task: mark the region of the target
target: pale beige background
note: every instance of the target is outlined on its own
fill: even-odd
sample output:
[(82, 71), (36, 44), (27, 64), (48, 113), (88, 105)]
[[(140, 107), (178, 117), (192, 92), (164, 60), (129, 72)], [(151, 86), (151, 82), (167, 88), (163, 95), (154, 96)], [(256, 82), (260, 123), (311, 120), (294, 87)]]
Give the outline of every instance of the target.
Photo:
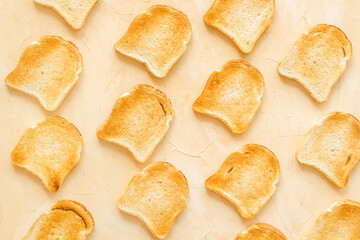
[[(265, 222), (276, 226), (290, 239), (299, 239), (311, 228), (319, 213), (338, 200), (348, 198), (360, 201), (360, 168), (356, 167), (352, 173), (347, 188), (337, 189), (327, 179), (311, 168), (299, 165), (295, 159), (294, 152), (308, 129), (326, 113), (337, 110), (348, 112), (359, 118), (360, 84), (360, 3), (356, 0), (277, 0), (272, 24), (256, 45), (253, 52), (249, 56), (242, 55), (231, 41), (217, 31), (205, 26), (201, 18), (213, 1), (211, 0), (99, 0), (81, 31), (74, 31), (53, 10), (35, 5), (31, 0), (0, 0), (0, 212), (0, 239), (21, 239), (39, 215), (58, 199), (74, 199), (86, 205), (95, 218), (95, 230), (87, 239), (153, 239), (146, 227), (136, 218), (121, 213), (117, 208), (117, 202), (132, 176), (151, 162), (162, 160), (169, 161), (184, 173), (188, 179), (190, 188), (187, 208), (175, 222), (167, 239), (172, 240), (225, 240), (234, 239), (237, 233), (254, 223)], [(13, 70), (26, 46), (45, 34), (55, 34), (72, 41), (79, 47), (84, 59), (84, 67), (79, 81), (58, 110), (53, 113), (64, 117), (77, 126), (84, 138), (84, 147), (79, 164), (65, 180), (58, 193), (49, 193), (37, 178), (24, 170), (13, 167), (10, 160), (10, 153), (26, 129), (51, 114), (43, 110), (35, 99), (24, 94), (7, 88), (3, 81), (8, 73)], [(164, 91), (172, 101), (176, 114), (168, 133), (147, 164), (137, 164), (125, 149), (96, 139), (96, 128), (106, 119), (116, 99), (135, 85), (140, 83), (150, 84)], [(288, 52), (298, 37), (308, 28), (319, 23), (333, 24), (343, 29), (353, 44), (353, 56), (344, 75), (334, 87), (326, 103), (317, 104), (297, 82), (279, 77), (276, 70), (277, 64)], [(157, 79), (151, 76), (143, 65), (116, 53), (113, 48), (114, 43), (123, 35), (136, 14), (147, 9), (151, 5), (161, 3), (178, 8), (188, 15), (193, 27), (193, 35), (187, 51), (165, 79)], [(243, 220), (233, 206), (215, 194), (204, 190), (204, 180), (214, 172), (228, 155), (247, 143), (264, 144), (278, 156), (281, 166), (281, 179), (276, 193), (253, 220)], [(248, 131), (240, 135), (232, 134), (220, 121), (194, 113), (191, 108), (192, 103), (200, 93), (211, 72), (222, 67), (225, 62), (237, 58), (246, 59), (263, 73), (266, 84), (262, 105)]]

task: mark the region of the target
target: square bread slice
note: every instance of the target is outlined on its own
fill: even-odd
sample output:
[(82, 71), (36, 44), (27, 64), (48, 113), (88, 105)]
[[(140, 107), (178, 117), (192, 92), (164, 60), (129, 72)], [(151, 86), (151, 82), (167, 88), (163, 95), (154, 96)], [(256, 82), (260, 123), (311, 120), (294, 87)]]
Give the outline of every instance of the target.
[(142, 162), (146, 162), (150, 157), (155, 148), (160, 142), (166, 133), (174, 116), (174, 111), (171, 102), (163, 92), (149, 85), (141, 84), (132, 88), (129, 93), (125, 94), (117, 100), (108, 119), (98, 128), (97, 135), (100, 139), (117, 144), (129, 150), (137, 161)]
[(254, 46), (257, 41), (270, 25), (272, 16), (275, 9), (275, 0), (215, 0), (213, 4), (206, 13), (203, 18), (206, 24), (218, 30), (230, 38), (237, 46), (242, 53), (248, 54), (253, 50)]
[(14, 165), (25, 169), (32, 173), (41, 179), (46, 188), (51, 192), (56, 192), (69, 172), (76, 166), (80, 159), (80, 155), (83, 144), (82, 136), (76, 127), (63, 118), (58, 116), (49, 116), (39, 123), (35, 127), (27, 129), (17, 145), (11, 154), (11, 160)]
[(61, 15), (64, 19), (73, 29), (77, 30), (81, 29), (88, 15), (91, 10), (96, 4), (97, 0), (34, 0), (34, 2), (40, 5), (51, 8)]
[(352, 52), (352, 46), (345, 33), (335, 26), (323, 24), (319, 24), (311, 28), (299, 38), (290, 52), (283, 61), (282, 60), (278, 66), (278, 71), (280, 75), (295, 80), (301, 84), (317, 102), (321, 103), (326, 101), (331, 91), (332, 86), (337, 82), (345, 70), (347, 62), (351, 58)]
[(360, 160), (360, 123), (355, 117), (349, 114), (340, 112), (334, 112), (328, 114), (321, 119), (318, 124), (310, 129), (296, 153), (296, 157), (299, 163), (314, 167), (322, 173), (332, 182), (337, 186), (342, 188), (346, 186), (348, 181), (349, 176), (352, 170)]
[(323, 212), (317, 220), (313, 228), (302, 240), (356, 240), (360, 239), (360, 203), (349, 200), (341, 200), (332, 205), (330, 208)]
[(236, 206), (237, 210), (243, 218), (250, 219), (254, 217), (271, 197), (275, 190), (280, 177), (280, 168), (278, 160), (274, 154), (267, 148), (263, 146), (255, 144), (248, 144), (243, 146), (239, 152), (235, 152), (229, 155), (217, 172), (206, 180), (205, 184), (206, 188), (222, 196)]
[(270, 225), (263, 223), (259, 223), (251, 226), (245, 231), (239, 233), (235, 240), (287, 240), (287, 239), (281, 231)]
[(29, 231), (23, 239), (24, 240), (86, 240), (86, 236), (90, 234), (93, 230), (94, 226), (94, 221), (92, 216), (90, 212), (81, 204), (75, 201), (69, 200), (60, 200), (53, 205), (50, 211), (45, 212), (38, 218)]
[(207, 81), (204, 89), (200, 96), (195, 101), (192, 106), (194, 111), (214, 117), (224, 122), (233, 133), (241, 133), (246, 131), (260, 106), (265, 85), (263, 77), (259, 70), (245, 61), (241, 60), (229, 60), (220, 71), (216, 71), (212, 73)]
[(186, 205), (186, 199), (189, 191), (187, 179), (182, 172), (178, 170), (172, 165), (166, 162), (155, 162), (146, 167), (143, 171), (135, 175), (130, 182), (125, 192), (118, 202), (118, 206), (120, 210), (126, 213), (137, 217), (145, 223), (145, 224), (155, 237), (159, 239), (164, 239), (168, 233), (177, 216), (183, 211)]
[(5, 79), (6, 84), (10, 87), (35, 97), (47, 111), (55, 111), (60, 105), (64, 99), (79, 79), (79, 75), (82, 69), (82, 57), (77, 47), (71, 42), (65, 40), (57, 36), (43, 36), (38, 41), (28, 46), (23, 53), (16, 67)]
[(149, 71), (156, 77), (161, 78), (165, 77), (173, 66), (181, 57), (185, 52), (187, 48), (186, 46), (190, 40), (192, 31), (191, 25), (186, 15), (177, 9), (168, 6), (160, 5), (154, 5), (148, 9), (148, 11), (140, 14), (134, 19), (126, 33), (115, 45), (115, 50), (122, 54), (145, 64)]

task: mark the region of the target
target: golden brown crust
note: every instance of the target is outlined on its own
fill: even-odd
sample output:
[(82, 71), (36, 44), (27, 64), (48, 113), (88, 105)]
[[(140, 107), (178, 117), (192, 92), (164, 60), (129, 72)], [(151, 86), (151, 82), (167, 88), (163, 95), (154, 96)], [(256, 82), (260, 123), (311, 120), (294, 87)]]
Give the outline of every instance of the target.
[[(296, 157), (299, 163), (313, 167), (323, 174), (333, 183), (338, 187), (343, 188), (347, 185), (349, 176), (352, 170), (360, 160), (360, 121), (352, 115), (347, 113), (337, 112), (333, 112), (324, 116), (319, 122), (319, 123), (311, 128), (306, 135), (302, 143), (296, 152)], [(341, 136), (337, 134), (346, 134), (346, 136)], [(347, 141), (339, 143), (340, 140)]]
[(149, 85), (141, 84), (132, 88), (129, 93), (125, 94), (117, 100), (108, 119), (98, 128), (97, 133), (98, 138), (121, 146), (129, 150), (137, 161), (142, 162), (146, 162), (150, 157), (155, 148), (160, 142), (166, 133), (174, 116), (174, 111), (171, 102), (163, 92)]
[[(204, 22), (209, 26), (217, 29), (232, 40), (243, 54), (249, 54), (253, 49), (257, 41), (263, 34), (271, 24), (271, 18), (275, 9), (275, 0), (248, 1), (228, 0), (215, 0), (212, 5), (203, 17)], [(255, 19), (261, 15), (262, 19)], [(241, 34), (248, 33), (244, 36)], [(268, 13), (262, 16), (263, 13)]]
[(189, 191), (187, 179), (184, 174), (169, 163), (165, 162), (154, 162), (147, 167), (141, 172), (135, 175), (130, 182), (125, 192), (118, 202), (119, 209), (124, 212), (137, 217), (144, 223), (156, 238), (160, 239), (164, 239), (168, 233), (177, 216), (183, 211), (186, 205), (186, 199)]
[(256, 223), (258, 224), (251, 225), (246, 231), (239, 233), (235, 240), (287, 240), (286, 236), (279, 230), (276, 228), (268, 224), (262, 223)]
[[(34, 0), (34, 2), (42, 6), (49, 7), (56, 11), (72, 28), (76, 30), (80, 30), (83, 26), (88, 15), (93, 8), (97, 2), (97, 0), (86, 0), (89, 5), (85, 6), (79, 6), (80, 10), (71, 8), (66, 4), (71, 4), (75, 1), (73, 0)], [(71, 11), (80, 11), (82, 7), (83, 9), (84, 7), (83, 12), (79, 12), (77, 13)], [(82, 16), (73, 16), (79, 13), (83, 14), (82, 15)], [(78, 17), (81, 19), (77, 21), (76, 20)], [(80, 2), (82, 1), (80, 0), (76, 0)], [(61, 2), (56, 2), (59, 1)]]
[(275, 191), (280, 177), (280, 168), (278, 160), (274, 154), (267, 148), (263, 146), (255, 144), (247, 144), (242, 147), (240, 152), (235, 152), (229, 155), (218, 171), (206, 180), (205, 184), (206, 188), (222, 196), (236, 206), (237, 209), (241, 216), (247, 219), (253, 218), (265, 204)]
[(42, 36), (38, 41), (28, 46), (24, 51), (15, 69), (6, 77), (5, 82), (7, 86), (25, 93), (36, 98), (44, 109), (48, 111), (54, 111), (60, 106), (64, 99), (78, 81), (83, 62), (81, 54), (75, 44), (58, 36), (49, 36)]
[(116, 43), (114, 47), (116, 51), (135, 60), (145, 64), (150, 73), (159, 78), (165, 77), (173, 66), (181, 57), (185, 53), (187, 44), (190, 40), (192, 31), (190, 21), (184, 13), (172, 7), (161, 5), (154, 5), (148, 9), (148, 11), (138, 15), (131, 24), (125, 35)]
[(200, 113), (211, 116), (220, 120), (234, 133), (241, 133), (247, 130), (248, 127), (255, 116), (260, 106), (265, 85), (263, 77), (259, 70), (244, 60), (230, 60), (222, 67), (221, 71), (216, 71), (212, 73), (207, 81), (203, 91), (193, 104), (193, 110)]
[(46, 188), (51, 192), (56, 192), (59, 188), (66, 177), (75, 166), (76, 166), (80, 159), (80, 154), (83, 144), (82, 136), (78, 129), (64, 118), (57, 116), (48, 116), (42, 121), (38, 123), (36, 127), (27, 129), (14, 149), (11, 154), (11, 160), (14, 165), (25, 169), (41, 179)]
[(341, 240), (350, 240), (360, 239), (360, 203), (354, 201), (348, 200), (342, 200), (335, 203), (328, 209), (323, 212), (316, 221), (311, 231), (305, 236), (304, 236), (303, 240), (334, 240), (332, 239)]
[[(339, 28), (335, 26), (326, 24), (318, 24), (311, 28), (298, 39), (291, 50), (288, 54), (279, 64), (277, 68), (278, 73), (282, 76), (291, 79), (295, 80), (304, 87), (309, 94), (318, 102), (321, 103), (325, 102), (330, 94), (331, 89), (335, 83), (339, 80), (341, 76), (344, 72), (346, 68), (346, 62), (349, 61), (352, 55), (352, 45), (350, 41), (347, 37), (345, 33)], [(319, 75), (323, 66), (318, 67), (315, 65), (316, 59), (314, 59), (314, 66), (310, 61), (306, 61), (303, 59), (305, 68), (299, 74), (304, 74), (304, 76), (298, 77), (292, 76), (288, 71), (288, 73), (283, 69), (285, 64), (299, 46), (303, 48), (300, 55), (305, 56), (310, 53), (306, 53), (307, 48), (316, 45), (314, 42), (321, 42), (315, 38), (318, 33), (323, 33), (334, 34), (334, 38), (330, 39), (326, 40), (326, 42), (334, 42), (337, 38), (342, 44), (342, 48), (337, 50), (344, 52), (343, 60), (345, 61), (344, 65), (338, 73), (334, 73), (336, 76), (324, 90), (323, 88), (324, 93), (322, 94), (316, 93), (315, 90), (311, 90), (312, 84), (319, 84), (315, 82), (316, 81), (321, 82), (319, 81), (328, 80), (328, 76), (326, 77)], [(331, 58), (336, 54), (333, 54), (333, 50), (329, 49), (327, 52), (323, 53), (321, 57), (327, 58)], [(305, 75), (309, 75), (313, 79), (314, 83), (311, 84), (303, 81)], [(333, 70), (341, 67), (337, 66), (330, 69)], [(305, 66), (305, 61), (307, 64)], [(315, 37), (311, 36), (314, 35)]]
[(53, 205), (50, 211), (43, 213), (35, 222), (32, 226), (23, 240), (41, 240), (45, 239), (52, 240), (85, 240), (87, 235), (88, 235), (92, 232), (94, 225), (94, 221), (92, 216), (90, 212), (81, 204), (75, 201), (71, 200), (60, 200)]

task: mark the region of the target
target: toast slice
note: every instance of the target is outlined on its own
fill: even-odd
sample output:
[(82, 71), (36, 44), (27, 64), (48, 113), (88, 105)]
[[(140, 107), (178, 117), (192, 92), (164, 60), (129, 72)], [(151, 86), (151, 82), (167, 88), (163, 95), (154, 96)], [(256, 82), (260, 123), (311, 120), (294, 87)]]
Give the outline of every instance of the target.
[(205, 14), (203, 18), (205, 23), (209, 26), (218, 30), (230, 38), (237, 46), (242, 53), (248, 54), (253, 50), (254, 46), (257, 41), (270, 25), (272, 16), (275, 9), (275, 0), (215, 0), (213, 4)]
[(69, 200), (60, 200), (52, 206), (51, 210), (44, 213), (38, 218), (29, 231), (23, 240), (45, 240), (43, 239), (52, 240), (85, 240), (87, 235), (89, 235), (93, 231), (94, 225), (94, 221), (92, 216), (90, 212), (81, 204), (75, 201)]
[(187, 179), (182, 172), (178, 170), (172, 165), (166, 162), (154, 162), (148, 166), (141, 172), (135, 175), (130, 182), (127, 189), (118, 202), (118, 206), (120, 210), (126, 213), (137, 217), (145, 223), (145, 224), (155, 237), (159, 239), (164, 239), (168, 233), (177, 216), (183, 211), (186, 205), (186, 199), (189, 191)]
[(311, 28), (299, 38), (290, 52), (284, 60), (282, 60), (278, 66), (278, 71), (280, 75), (295, 80), (301, 84), (317, 102), (321, 103), (326, 101), (330, 93), (332, 87), (339, 79), (345, 70), (347, 62), (351, 58), (352, 52), (352, 47), (351, 43), (343, 32), (338, 28), (334, 26), (324, 24), (320, 24)]
[(204, 89), (200, 96), (195, 101), (192, 106), (194, 111), (217, 118), (225, 123), (232, 132), (239, 133), (245, 132), (260, 106), (265, 85), (263, 77), (259, 70), (245, 61), (241, 60), (231, 60), (224, 65), (221, 71), (216, 71), (212, 73), (207, 81)]
[(96, 4), (97, 0), (34, 0), (34, 2), (40, 5), (54, 9), (57, 13), (61, 15), (64, 19), (73, 29), (77, 30), (81, 29), (88, 15), (91, 10)]
[(274, 154), (267, 148), (263, 146), (255, 144), (248, 144), (243, 146), (239, 152), (235, 152), (229, 155), (217, 172), (206, 180), (205, 184), (206, 188), (222, 196), (236, 206), (237, 210), (243, 218), (250, 219), (254, 217), (271, 197), (275, 190), (280, 177), (280, 168), (278, 160)]
[(349, 114), (340, 112), (334, 112), (328, 114), (321, 119), (318, 124), (310, 129), (296, 153), (296, 157), (299, 163), (313, 167), (322, 173), (332, 182), (337, 186), (342, 188), (346, 186), (348, 181), (349, 176), (352, 170), (360, 160), (360, 123), (355, 117)]
[(162, 92), (149, 85), (141, 84), (132, 88), (129, 93), (125, 94), (117, 100), (108, 119), (97, 129), (97, 135), (100, 139), (117, 144), (129, 150), (137, 161), (142, 162), (146, 162), (150, 157), (155, 148), (160, 142), (166, 133), (174, 116), (174, 111), (170, 99)]
[(23, 53), (18, 64), (14, 70), (9, 74), (5, 80), (7, 86), (18, 90), (35, 97), (47, 111), (52, 111), (56, 110), (79, 79), (79, 75), (82, 69), (82, 57), (77, 47), (71, 42), (65, 40), (57, 36), (43, 36), (38, 41), (28, 46)]
[(186, 15), (177, 9), (168, 6), (160, 5), (154, 5), (148, 9), (148, 11), (140, 14), (134, 19), (126, 33), (115, 45), (115, 50), (120, 53), (144, 64), (153, 75), (159, 78), (165, 77), (173, 66), (181, 57), (185, 52), (187, 48), (186, 46), (190, 40), (192, 31), (191, 25)]
[(302, 240), (353, 240), (360, 239), (360, 203), (349, 200), (343, 200), (335, 203), (327, 210), (320, 215), (310, 233), (305, 236)]
[(41, 179), (46, 188), (51, 192), (57, 192), (68, 173), (78, 164), (83, 144), (82, 136), (76, 127), (65, 119), (58, 116), (48, 116), (35, 127), (27, 129), (17, 145), (11, 154), (11, 160), (14, 165), (25, 169), (32, 173)]
[(235, 240), (287, 240), (287, 239), (281, 231), (270, 225), (263, 223), (259, 223), (251, 226), (245, 231), (239, 233)]

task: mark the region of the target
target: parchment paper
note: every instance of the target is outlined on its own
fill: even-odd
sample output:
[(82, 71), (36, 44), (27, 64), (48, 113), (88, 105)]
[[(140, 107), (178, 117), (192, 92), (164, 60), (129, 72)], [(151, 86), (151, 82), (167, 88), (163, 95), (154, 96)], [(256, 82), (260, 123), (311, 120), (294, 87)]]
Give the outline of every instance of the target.
[[(302, 166), (295, 160), (295, 151), (309, 128), (328, 112), (335, 111), (349, 112), (360, 119), (360, 66), (360, 3), (356, 0), (276, 0), (276, 9), (271, 26), (257, 43), (252, 53), (246, 56), (241, 54), (233, 42), (219, 32), (206, 26), (201, 19), (213, 0), (99, 0), (80, 31), (73, 31), (53, 9), (35, 5), (32, 0), (0, 0), (0, 220), (0, 239), (22, 239), (35, 220), (56, 201), (62, 199), (72, 199), (81, 202), (88, 208), (95, 218), (95, 230), (87, 239), (154, 239), (142, 222), (136, 218), (122, 213), (117, 208), (117, 202), (133, 175), (152, 162), (162, 160), (172, 163), (185, 174), (189, 182), (190, 192), (186, 209), (176, 220), (167, 238), (171, 240), (229, 240), (252, 224), (259, 222), (269, 223), (278, 228), (290, 239), (301, 239), (304, 234), (309, 231), (318, 215), (336, 201), (343, 199), (360, 200), (360, 168), (356, 166), (345, 189), (338, 189), (321, 174), (309, 167)], [(107, 117), (116, 99), (138, 83), (147, 83), (164, 91), (172, 101), (175, 111), (175, 118), (166, 136), (146, 164), (138, 164), (124, 148), (96, 139), (96, 129)], [(83, 54), (84, 66), (79, 81), (58, 110), (53, 113), (45, 112), (35, 99), (17, 91), (7, 88), (3, 80), (15, 67), (22, 52), (28, 44), (47, 34), (58, 35), (75, 43)], [(297, 82), (280, 77), (276, 70), (277, 64), (289, 51), (298, 37), (310, 27), (319, 23), (335, 24), (345, 32), (353, 44), (353, 56), (343, 76), (333, 88), (329, 99), (323, 104), (317, 104)], [(135, 15), (155, 4), (165, 4), (178, 8), (188, 15), (193, 29), (192, 38), (187, 51), (165, 79), (157, 79), (151, 76), (143, 65), (116, 53), (113, 48), (114, 43), (124, 34)], [(277, 155), (281, 166), (281, 177), (276, 193), (253, 220), (242, 219), (235, 207), (219, 196), (204, 189), (204, 181), (219, 168), (224, 159), (232, 152), (240, 149), (245, 143), (256, 143), (265, 145)], [(66, 179), (57, 193), (49, 193), (35, 176), (11, 164), (10, 154), (25, 130), (50, 114), (56, 114), (64, 117), (77, 126), (84, 138), (84, 148), (79, 163)], [(265, 79), (265, 92), (260, 109), (247, 131), (241, 135), (232, 134), (219, 120), (192, 112), (191, 105), (201, 92), (211, 72), (221, 68), (226, 61), (237, 58), (247, 60), (261, 71)]]

